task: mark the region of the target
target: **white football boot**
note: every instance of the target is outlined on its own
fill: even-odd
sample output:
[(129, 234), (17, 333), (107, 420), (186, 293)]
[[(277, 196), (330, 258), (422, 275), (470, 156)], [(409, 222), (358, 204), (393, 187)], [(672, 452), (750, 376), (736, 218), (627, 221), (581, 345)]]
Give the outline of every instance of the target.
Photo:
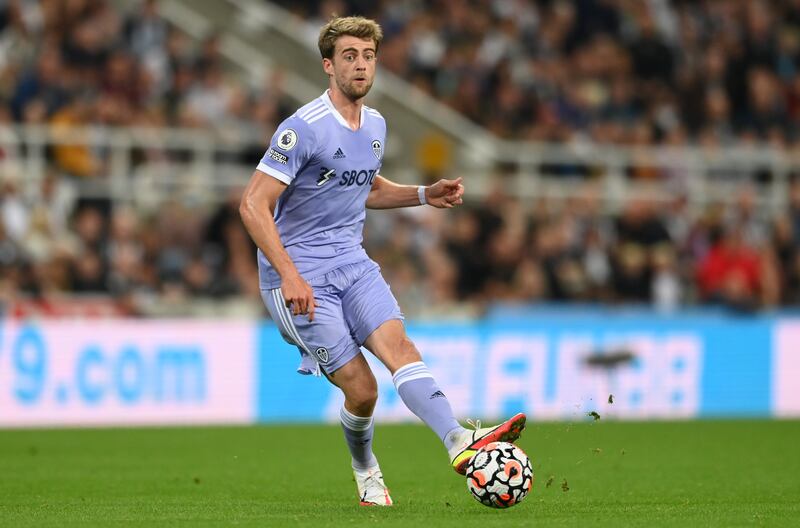
[(361, 506), (392, 506), (393, 503), (383, 479), (382, 473), (379, 466), (376, 465), (371, 468), (364, 470), (354, 469), (354, 474), (358, 489)]

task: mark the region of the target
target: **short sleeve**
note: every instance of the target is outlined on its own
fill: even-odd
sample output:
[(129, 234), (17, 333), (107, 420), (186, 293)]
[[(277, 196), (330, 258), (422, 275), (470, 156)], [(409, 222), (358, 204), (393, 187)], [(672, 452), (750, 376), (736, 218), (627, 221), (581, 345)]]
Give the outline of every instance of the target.
[(281, 123), (271, 140), (269, 147), (256, 168), (288, 185), (292, 182), (298, 173), (308, 162), (311, 158), (315, 148), (316, 138), (307, 123), (296, 116), (292, 116)]

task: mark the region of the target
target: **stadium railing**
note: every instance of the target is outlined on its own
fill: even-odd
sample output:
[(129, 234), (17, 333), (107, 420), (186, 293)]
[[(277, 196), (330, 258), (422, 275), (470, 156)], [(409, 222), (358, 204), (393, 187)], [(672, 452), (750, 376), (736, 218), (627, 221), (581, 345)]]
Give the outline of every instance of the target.
[[(800, 153), (771, 148), (749, 147), (706, 149), (697, 147), (675, 148), (637, 148), (592, 144), (556, 144), (493, 142), (471, 149), (456, 157), (448, 172), (465, 176), (471, 196), (479, 198), (488, 193), (496, 182), (491, 176), (497, 166), (512, 166), (504, 182), (508, 192), (523, 199), (580, 196), (586, 189), (575, 181), (585, 181), (594, 186), (602, 203), (611, 210), (644, 190), (652, 200), (667, 201), (680, 195), (699, 205), (715, 202), (728, 203), (737, 199), (736, 190), (744, 184), (754, 184), (760, 205), (775, 209), (787, 204), (790, 180), (800, 172)], [(178, 196), (186, 196), (211, 202), (226, 198), (225, 190), (245, 185), (264, 146), (264, 138), (242, 138), (207, 129), (76, 127), (71, 128), (33, 125), (0, 126), (0, 179), (14, 179), (26, 190), (31, 191), (39, 184), (53, 165), (53, 147), (83, 146), (87, 156), (96, 156), (105, 168), (98, 174), (77, 179), (80, 193), (86, 196), (108, 197), (116, 202), (159, 201)], [(388, 152), (384, 172), (401, 181), (420, 181), (422, 174), (407, 155)], [(159, 152), (159, 156), (137, 155), (142, 152)]]

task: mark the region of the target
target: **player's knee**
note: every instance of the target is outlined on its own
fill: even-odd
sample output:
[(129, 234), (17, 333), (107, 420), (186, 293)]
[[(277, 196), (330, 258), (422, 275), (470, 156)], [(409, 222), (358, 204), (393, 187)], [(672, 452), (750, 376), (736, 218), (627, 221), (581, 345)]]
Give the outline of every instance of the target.
[(378, 393), (377, 392), (377, 387), (365, 387), (348, 396), (349, 403), (357, 410), (359, 415), (364, 416), (371, 415), (376, 405)]
[(361, 380), (357, 386), (348, 391), (346, 396), (349, 403), (359, 411), (363, 417), (371, 414), (376, 404), (378, 395), (378, 390), (377, 383), (373, 375), (369, 377)]

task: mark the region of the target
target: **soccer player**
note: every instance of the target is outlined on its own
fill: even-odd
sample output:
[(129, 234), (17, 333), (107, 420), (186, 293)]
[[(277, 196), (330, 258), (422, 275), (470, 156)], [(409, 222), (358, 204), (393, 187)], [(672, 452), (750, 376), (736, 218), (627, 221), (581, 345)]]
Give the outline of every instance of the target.
[(361, 245), (365, 208), (382, 209), (427, 205), (448, 209), (461, 204), (464, 188), (460, 180), (441, 180), (428, 187), (395, 184), (379, 174), (385, 149), (386, 123), (379, 112), (362, 104), (373, 83), (382, 31), (376, 22), (360, 17), (341, 17), (330, 20), (320, 31), (319, 42), (323, 69), (329, 78), (329, 87), (322, 95), (299, 109), (279, 126), (244, 193), (240, 208), (241, 218), (257, 246), (262, 297), (284, 340), (298, 347), (301, 355), (300, 374), (322, 373), (344, 393), (345, 401), (339, 416), (350, 452), (361, 505), (391, 506), (392, 502), (372, 447), (374, 426), (372, 416), (377, 397), (377, 382), (359, 347), (364, 346), (389, 369), (404, 404), (430, 427), (444, 443), (454, 469), (462, 475), (475, 451), (491, 441), (516, 441), (525, 425), (526, 416), (520, 413), (496, 427), (467, 430), (456, 421), (448, 401), (405, 332), (402, 313), (376, 263), (369, 258)]

